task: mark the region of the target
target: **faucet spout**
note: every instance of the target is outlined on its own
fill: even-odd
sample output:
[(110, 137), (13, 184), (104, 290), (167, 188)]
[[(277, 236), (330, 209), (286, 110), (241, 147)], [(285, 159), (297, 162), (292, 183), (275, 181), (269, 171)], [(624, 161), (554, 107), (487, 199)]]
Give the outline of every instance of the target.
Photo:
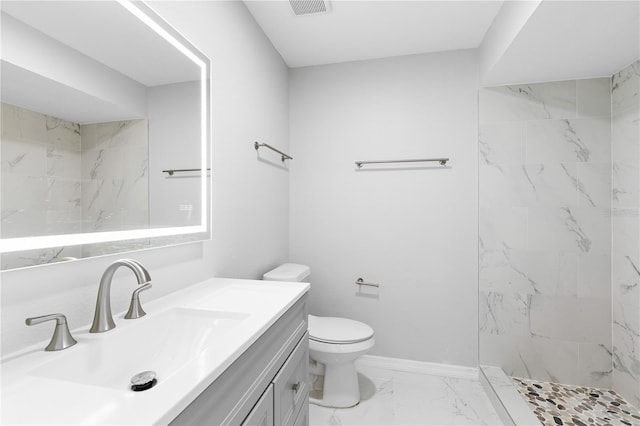
[(95, 333), (104, 332), (115, 328), (111, 307), (110, 294), (112, 279), (117, 269), (123, 266), (128, 268), (133, 271), (139, 285), (147, 283), (152, 280), (148, 271), (140, 262), (130, 259), (121, 259), (114, 262), (108, 266), (101, 277), (97, 299), (93, 323), (90, 332)]

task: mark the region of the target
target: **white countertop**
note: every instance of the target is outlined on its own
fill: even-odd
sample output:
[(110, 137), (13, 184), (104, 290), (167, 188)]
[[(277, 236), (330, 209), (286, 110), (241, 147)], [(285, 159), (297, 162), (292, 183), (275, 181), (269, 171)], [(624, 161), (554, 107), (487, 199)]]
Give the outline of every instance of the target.
[[(143, 304), (147, 316), (134, 320), (123, 320), (124, 312), (114, 315), (116, 328), (104, 333), (89, 334), (89, 325), (71, 331), (78, 344), (62, 351), (44, 352), (47, 341), (11, 355), (1, 364), (2, 372), (0, 418), (1, 424), (165, 424), (170, 422), (221, 374), (283, 314), (305, 294), (309, 287), (309, 283), (292, 283), (214, 278), (163, 297)], [(101, 349), (138, 327), (144, 330), (144, 323), (177, 308), (182, 308), (221, 312), (241, 312), (247, 316), (230, 331), (216, 338), (215, 346), (194, 352), (194, 356), (169, 375), (158, 370), (158, 385), (144, 392), (132, 392), (127, 383), (115, 386), (92, 383), (81, 383), (83, 379), (67, 378), (60, 368), (73, 352), (89, 354), (89, 366), (109, 363), (110, 359), (100, 359), (106, 352)], [(132, 351), (127, 355), (135, 365), (136, 353)], [(140, 371), (122, 371), (128, 377)], [(76, 373), (87, 366), (77, 365)], [(144, 333), (140, 333), (140, 339), (145, 339)]]

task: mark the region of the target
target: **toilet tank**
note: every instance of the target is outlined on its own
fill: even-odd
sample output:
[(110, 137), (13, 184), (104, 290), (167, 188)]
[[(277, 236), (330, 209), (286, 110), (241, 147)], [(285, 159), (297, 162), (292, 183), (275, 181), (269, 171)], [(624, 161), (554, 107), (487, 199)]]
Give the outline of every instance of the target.
[(268, 272), (263, 275), (263, 280), (274, 281), (304, 282), (308, 281), (308, 277), (310, 276), (310, 267), (305, 265), (290, 263), (286, 263)]

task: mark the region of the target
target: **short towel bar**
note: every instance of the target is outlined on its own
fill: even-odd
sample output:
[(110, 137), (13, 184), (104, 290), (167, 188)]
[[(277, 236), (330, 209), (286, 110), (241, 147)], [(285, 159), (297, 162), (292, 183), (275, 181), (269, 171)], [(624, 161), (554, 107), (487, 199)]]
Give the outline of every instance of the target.
[(362, 286), (362, 285), (376, 287), (377, 289), (380, 285), (376, 283), (372, 283), (366, 282), (362, 279), (364, 278), (358, 278), (355, 283), (356, 284)]
[(276, 152), (281, 155), (281, 159), (283, 163), (286, 159), (292, 160), (294, 158), (289, 155), (265, 143), (260, 143), (256, 142), (254, 142), (254, 147), (256, 151), (261, 147), (265, 147), (270, 149)]

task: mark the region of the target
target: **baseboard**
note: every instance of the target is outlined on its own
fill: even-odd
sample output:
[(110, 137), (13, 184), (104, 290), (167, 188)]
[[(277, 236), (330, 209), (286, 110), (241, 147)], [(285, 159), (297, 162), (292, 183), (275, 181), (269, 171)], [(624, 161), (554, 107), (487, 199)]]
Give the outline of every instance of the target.
[(475, 367), (470, 367), (418, 361), (370, 355), (364, 355), (356, 361), (356, 366), (385, 369), (390, 370), (432, 375), (468, 379), (478, 379), (479, 370)]

